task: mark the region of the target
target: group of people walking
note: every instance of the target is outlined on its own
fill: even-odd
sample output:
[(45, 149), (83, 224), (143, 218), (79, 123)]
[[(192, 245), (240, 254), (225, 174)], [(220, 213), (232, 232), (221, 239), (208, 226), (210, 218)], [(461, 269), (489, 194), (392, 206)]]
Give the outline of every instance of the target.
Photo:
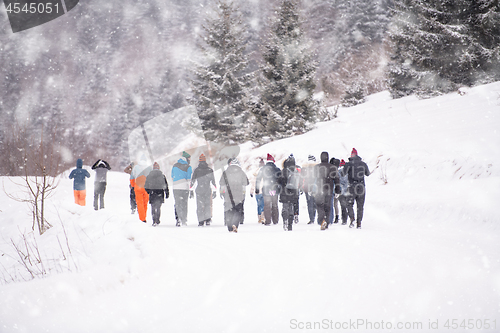
[[(292, 153), (283, 161), (282, 168), (277, 167), (274, 157), (267, 153), (266, 162), (261, 158), (250, 193), (257, 201), (258, 222), (264, 225), (279, 224), (279, 202), (282, 206), (281, 213), (284, 230), (292, 230), (293, 224), (298, 223), (300, 195), (305, 194), (310, 224), (314, 224), (316, 219), (322, 230), (327, 229), (329, 225), (339, 223), (346, 225), (349, 218), (351, 227), (361, 228), (366, 189), (364, 177), (370, 175), (368, 167), (353, 149), (347, 162), (334, 158), (329, 158), (328, 152), (321, 152), (319, 164), (313, 155), (308, 155), (308, 163), (302, 167), (298, 166)], [(198, 226), (209, 226), (212, 222), (212, 204), (217, 195), (217, 187), (213, 169), (208, 166), (204, 153), (199, 156), (198, 166), (192, 171), (190, 154), (184, 151), (179, 159), (172, 167), (171, 174), (176, 226), (187, 225), (188, 200), (196, 195)], [(156, 162), (151, 166), (144, 156), (137, 164), (131, 163), (124, 171), (130, 174), (130, 201), (132, 213), (138, 210), (139, 219), (146, 223), (148, 203), (150, 204), (153, 226), (160, 224), (161, 206), (170, 195), (167, 179)], [(230, 158), (219, 182), (219, 193), (224, 202), (224, 223), (230, 232), (237, 232), (239, 227), (244, 221), (244, 206), (246, 194), (246, 188), (250, 183), (237, 158)], [(104, 208), (103, 196), (106, 186), (106, 173), (110, 168), (108, 163), (99, 159), (92, 167), (96, 172), (94, 209)], [(71, 172), (70, 178), (74, 178), (75, 202), (84, 205), (85, 178), (91, 175), (82, 168), (82, 162), (80, 158), (77, 162), (77, 168)], [(357, 207), (356, 215), (354, 211), (355, 202)]]
[[(205, 154), (200, 154), (198, 166), (193, 170), (191, 166), (191, 155), (184, 151), (178, 161), (173, 165), (171, 173), (175, 212), (176, 226), (187, 226), (188, 206), (188, 200), (196, 195), (198, 226), (209, 226), (212, 221), (212, 203), (217, 195), (217, 187), (213, 169), (207, 164)], [(137, 209), (141, 221), (146, 222), (148, 199), (152, 209), (153, 226), (160, 224), (160, 209), (164, 199), (169, 197), (169, 188), (165, 176), (159, 169), (159, 164), (155, 162), (152, 168), (147, 166), (147, 162), (145, 158), (136, 165), (131, 164), (124, 171), (130, 174), (130, 198), (132, 213)], [(231, 158), (219, 182), (220, 194), (224, 201), (225, 214), (224, 219), (229, 231), (237, 232), (239, 224), (243, 223), (245, 190), (249, 182), (248, 178), (241, 168), (237, 159)], [(138, 181), (143, 177), (145, 181)]]
[[(256, 178), (255, 191), (258, 209), (259, 221), (265, 225), (278, 224), (279, 214), (278, 201), (282, 203), (282, 217), (285, 230), (292, 230), (293, 223), (298, 223), (299, 207), (299, 196), (304, 193), (306, 198), (309, 218), (309, 224), (314, 224), (317, 215), (317, 222), (324, 231), (330, 224), (339, 223), (339, 214), (342, 219), (342, 224), (347, 224), (347, 219), (350, 218), (350, 227), (361, 228), (365, 195), (365, 188), (364, 177), (370, 174), (368, 167), (358, 155), (356, 149), (353, 149), (348, 162), (334, 158), (329, 159), (329, 152), (322, 152), (320, 156), (320, 163), (316, 164), (316, 158), (312, 155), (308, 155), (308, 163), (302, 167), (297, 165), (293, 153), (283, 163), (282, 169), (277, 167), (273, 156), (268, 154), (266, 163), (262, 162)], [(355, 221), (354, 202), (357, 206), (357, 219)]]

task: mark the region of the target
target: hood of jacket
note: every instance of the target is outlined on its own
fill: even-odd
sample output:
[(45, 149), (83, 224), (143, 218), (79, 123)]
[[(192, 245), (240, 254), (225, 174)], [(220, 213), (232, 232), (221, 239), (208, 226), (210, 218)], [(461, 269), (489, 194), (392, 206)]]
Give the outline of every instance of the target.
[(329, 163), (329, 156), (328, 152), (322, 152), (320, 157), (321, 163)]
[(362, 160), (361, 157), (360, 158), (357, 154), (356, 156), (351, 157), (350, 156), (349, 161), (354, 162), (360, 161)]
[(83, 167), (83, 163), (82, 159), (77, 159), (76, 163), (76, 167), (80, 169)]
[(206, 169), (209, 168), (208, 163), (205, 161), (201, 161), (200, 163), (199, 161), (198, 168)]
[(181, 164), (188, 164), (188, 163), (185, 158), (180, 158), (177, 162)]

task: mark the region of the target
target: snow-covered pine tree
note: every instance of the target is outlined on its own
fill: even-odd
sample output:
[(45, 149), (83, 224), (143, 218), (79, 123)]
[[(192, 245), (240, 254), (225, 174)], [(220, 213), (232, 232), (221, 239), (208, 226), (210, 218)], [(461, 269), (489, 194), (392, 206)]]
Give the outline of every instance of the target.
[(259, 105), (253, 111), (257, 123), (254, 133), (257, 137), (268, 136), (272, 139), (286, 137), (309, 130), (312, 124), (316, 121), (319, 110), (319, 103), (313, 99), (313, 95), (315, 87), (315, 76), (317, 64), (310, 49), (310, 44), (302, 32), (298, 2), (294, 0), (282, 0), (274, 23), (271, 28), (268, 40), (264, 45), (263, 56), (264, 63), (261, 68), (260, 91), (260, 98)]
[(474, 79), (478, 84), (491, 82), (500, 80), (500, 2), (497, 0), (478, 0), (474, 1), (467, 1), (468, 10), (464, 12), (464, 20), (466, 21), (469, 31), (473, 43), (469, 44), (469, 53), (473, 62), (472, 67), (476, 69), (474, 75)]
[(216, 17), (207, 19), (203, 27), (203, 43), (198, 44), (204, 56), (203, 63), (196, 66), (192, 85), (193, 97), (192, 101), (196, 107), (205, 136), (208, 141), (225, 143), (230, 144), (243, 142), (247, 136), (247, 123), (249, 116), (248, 106), (249, 102), (249, 88), (251, 84), (252, 76), (245, 73), (248, 63), (245, 51), (245, 29), (241, 20), (241, 16), (233, 4), (218, 0), (215, 7)]
[(398, 97), (414, 93), (423, 96), (430, 95), (441, 92), (447, 92), (456, 88), (463, 80), (455, 77), (463, 49), (467, 40), (466, 27), (458, 21), (457, 9), (454, 3), (450, 2), (414, 0), (395, 0), (393, 11), (393, 20), (390, 31), (390, 37), (394, 51), (389, 68), (389, 87), (394, 97)]
[(498, 22), (500, 9), (497, 1), (452, 1), (394, 0), (393, 20), (390, 32), (390, 37), (393, 50), (393, 54), (389, 68), (389, 86), (394, 97), (399, 97), (414, 93), (423, 96), (449, 92), (462, 85), (470, 86), (476, 83), (479, 77), (485, 77), (484, 73), (498, 67), (498, 25), (491, 22)]
[(308, 0), (308, 10), (306, 16), (306, 28), (318, 50), (320, 64), (318, 68), (317, 75), (326, 99), (336, 103), (352, 85), (363, 84), (365, 88), (365, 93), (373, 93), (387, 89), (386, 88), (382, 67), (386, 60), (386, 49), (383, 45), (386, 36), (389, 17), (387, 10), (389, 0), (358, 0), (346, 1), (324, 0)]

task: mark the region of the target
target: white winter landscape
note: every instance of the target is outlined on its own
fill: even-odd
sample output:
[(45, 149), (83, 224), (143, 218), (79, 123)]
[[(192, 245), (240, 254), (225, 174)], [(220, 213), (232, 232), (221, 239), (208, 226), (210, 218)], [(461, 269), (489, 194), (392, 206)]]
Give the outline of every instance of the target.
[[(229, 233), (223, 224), (223, 202), (218, 196), (213, 203), (214, 223), (209, 227), (197, 227), (195, 200), (190, 199), (188, 227), (175, 227), (172, 196), (162, 207), (161, 224), (155, 228), (130, 214), (128, 176), (116, 167), (109, 173), (104, 210), (94, 211), (92, 206), (94, 173), (89, 166), (95, 161), (83, 161), (92, 176), (87, 182), (87, 207), (77, 206), (74, 202), (69, 170), (62, 174), (54, 196), (48, 200), (46, 218), (54, 226), (41, 236), (33, 232), (29, 208), (0, 192), (0, 332), (112, 333), (117, 332), (249, 332), (500, 332), (500, 326), (500, 179), (500, 86), (499, 82), (425, 100), (410, 97), (394, 100), (385, 92), (370, 96), (366, 103), (350, 108), (340, 108), (334, 120), (317, 124), (313, 131), (252, 149), (251, 143), (243, 145), (238, 159), (251, 178), (259, 158), (273, 153), (279, 165), (291, 152), (302, 165), (311, 153), (318, 158), (322, 151), (346, 160), (354, 146), (373, 173), (366, 179), (367, 191), (363, 228), (359, 230), (336, 224), (322, 232), (317, 224), (309, 226), (305, 197), (300, 197), (300, 221), (291, 232), (285, 232), (281, 225), (263, 226), (257, 223), (256, 204), (247, 191), (245, 222), (236, 233)], [(23, 235), (39, 252), (42, 263), (33, 262), (33, 272), (46, 272), (33, 278), (22, 264), (13, 244), (24, 246)], [(19, 191), (7, 177), (2, 180), (5, 191), (12, 193)]]

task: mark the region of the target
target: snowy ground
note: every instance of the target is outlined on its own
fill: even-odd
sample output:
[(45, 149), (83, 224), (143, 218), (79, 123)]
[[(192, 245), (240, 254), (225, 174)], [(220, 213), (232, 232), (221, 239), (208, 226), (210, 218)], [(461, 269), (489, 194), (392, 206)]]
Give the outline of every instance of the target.
[[(303, 164), (309, 153), (318, 156), (324, 149), (336, 157), (346, 159), (353, 146), (374, 172), (367, 180), (367, 198), (363, 230), (336, 225), (322, 232), (317, 225), (308, 225), (305, 197), (301, 197), (300, 223), (290, 232), (284, 232), (281, 225), (268, 227), (257, 224), (255, 199), (248, 197), (245, 205), (246, 219), (238, 234), (228, 233), (222, 222), (222, 200), (217, 198), (214, 205), (214, 225), (202, 228), (196, 226), (195, 200), (190, 200), (189, 227), (174, 228), (172, 197), (163, 205), (161, 225), (157, 229), (139, 222), (137, 215), (131, 215), (128, 200), (128, 175), (116, 171), (109, 174), (105, 209), (97, 212), (92, 209), (93, 177), (87, 184), (87, 207), (80, 207), (73, 204), (72, 184), (65, 173), (48, 208), (48, 220), (55, 226), (42, 236), (31, 233), (30, 217), (25, 206), (9, 199), (0, 191), (0, 332), (272, 332), (317, 331), (366, 332), (500, 332), (500, 213), (496, 208), (500, 198), (500, 82), (467, 90), (465, 95), (453, 94), (422, 101), (412, 97), (392, 101), (386, 93), (374, 95), (364, 105), (340, 110), (338, 119), (320, 124), (311, 133), (275, 142), (253, 150), (244, 144), (240, 158), (250, 176), (257, 157), (269, 153), (277, 155), (279, 164), (290, 152)], [(26, 269), (19, 265), (12, 243), (21, 244), (22, 233), (40, 250), (46, 277), (31, 280)], [(5, 189), (10, 192), (17, 191), (10, 181), (3, 178)]]

